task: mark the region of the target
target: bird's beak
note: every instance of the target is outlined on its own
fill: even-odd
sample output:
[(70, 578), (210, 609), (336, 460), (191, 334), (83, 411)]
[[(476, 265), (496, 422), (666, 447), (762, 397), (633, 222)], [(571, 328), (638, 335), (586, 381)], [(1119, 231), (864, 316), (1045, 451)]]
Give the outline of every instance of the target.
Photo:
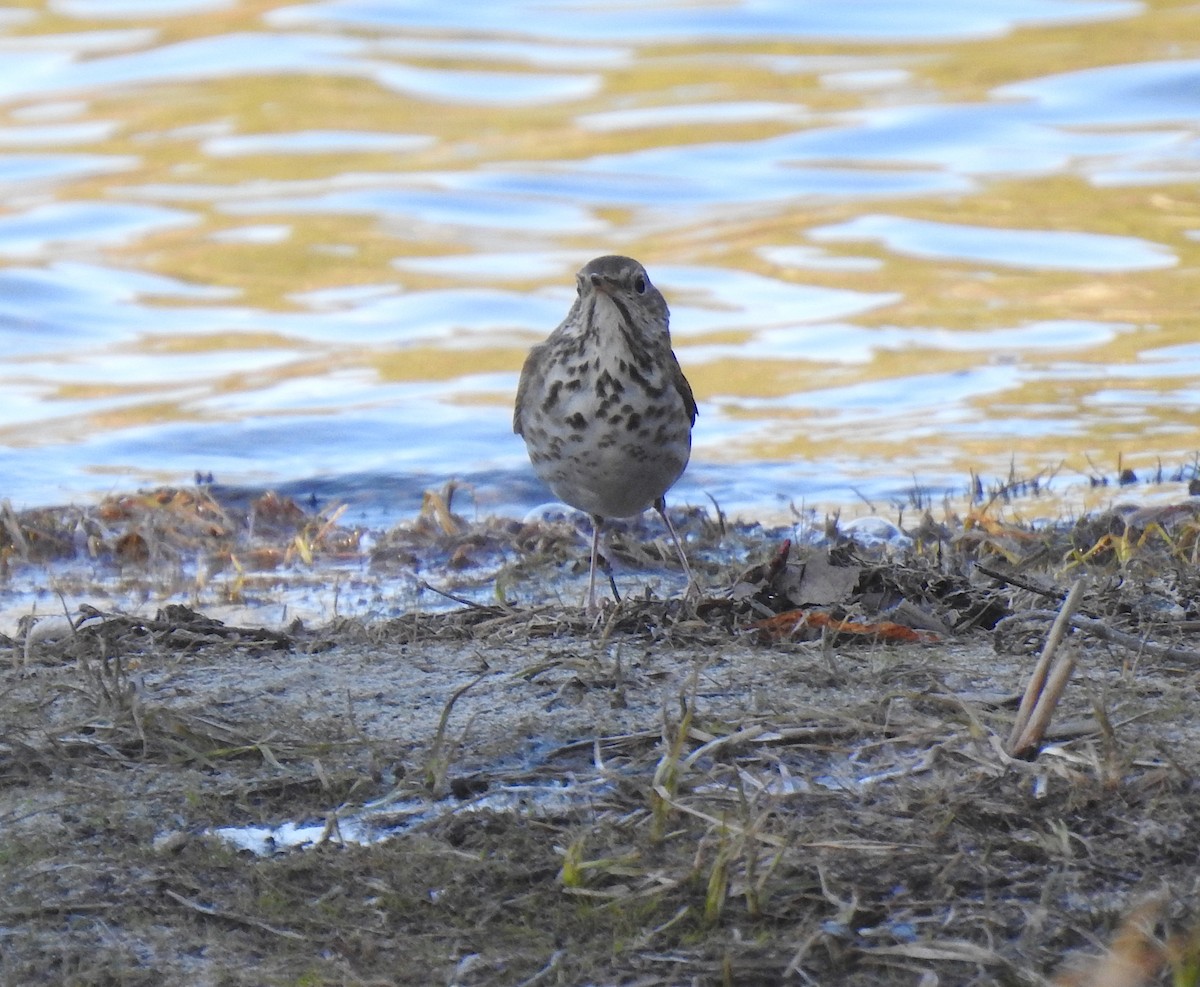
[(614, 293), (615, 285), (608, 279), (598, 274), (591, 274), (590, 279), (593, 289), (607, 296), (611, 297)]

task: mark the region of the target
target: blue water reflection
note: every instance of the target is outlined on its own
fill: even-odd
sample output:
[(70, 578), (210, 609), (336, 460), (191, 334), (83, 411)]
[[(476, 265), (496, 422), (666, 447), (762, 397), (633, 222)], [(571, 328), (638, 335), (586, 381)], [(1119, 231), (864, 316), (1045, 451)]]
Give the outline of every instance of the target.
[[(149, 297), (188, 299), (220, 299), (228, 293), (212, 287), (196, 286), (142, 272), (114, 269), (73, 262), (59, 262), (44, 268), (12, 267), (0, 270), (0, 329), (10, 370), (26, 381), (34, 371), (24, 362), (30, 354), (50, 354), (60, 359), (67, 343), (74, 347), (89, 339), (97, 348), (90, 359), (103, 358), (104, 347), (144, 334), (194, 330), (210, 323), (207, 310), (153, 307), (145, 303)], [(101, 376), (83, 351), (72, 349), (73, 363), (84, 378)], [(119, 367), (113, 377), (104, 377), (117, 383), (120, 379)], [(20, 360), (19, 369), (10, 361)], [(42, 373), (50, 373), (51, 362)]]
[(1171, 267), (1179, 263), (1176, 255), (1164, 246), (1129, 237), (1066, 231), (983, 228), (915, 220), (902, 217), (867, 214), (843, 224), (812, 229), (808, 235), (819, 242), (878, 240), (894, 252), (917, 257), (1008, 266), (1075, 271), (1131, 271)]
[(778, 140), (758, 143), (671, 147), (593, 158), (582, 163), (535, 171), (513, 171), (463, 174), (455, 178), (456, 184), (493, 195), (509, 193), (552, 195), (572, 201), (617, 203), (664, 209), (694, 207), (720, 203), (735, 204), (815, 196), (858, 198), (907, 196), (968, 191), (972, 185), (966, 178), (943, 171), (924, 171), (907, 167), (890, 169), (796, 167), (788, 161), (790, 154), (779, 155)]
[(446, 192), (418, 189), (374, 188), (330, 192), (318, 195), (274, 196), (227, 203), (223, 208), (232, 215), (291, 214), (324, 212), (337, 214), (358, 213), (379, 217), (383, 221), (401, 219), (436, 224), (454, 224), (534, 231), (560, 230), (599, 231), (603, 225), (581, 207), (567, 202), (556, 202), (515, 195)]
[(92, 245), (122, 243), (156, 231), (194, 223), (194, 217), (182, 211), (151, 206), (81, 202), (65, 202), (39, 206), (21, 213), (0, 217), (0, 255), (17, 256), (32, 256), (41, 254), (54, 247), (75, 242), (85, 242)]
[[(334, 74), (369, 71), (353, 59), (363, 53), (363, 43), (329, 36), (251, 33), (221, 35), (174, 43), (126, 54), (80, 60), (64, 55), (31, 56), (23, 71), (0, 70), (0, 99), (26, 98), (123, 86), (293, 71), (328, 72)], [(117, 37), (114, 42), (141, 43), (141, 37)], [(64, 46), (69, 52), (74, 39), (67, 38)]]
[(5, 184), (26, 183), (48, 183), (68, 178), (117, 172), (133, 168), (136, 164), (136, 158), (106, 155), (73, 154), (69, 155), (6, 155), (0, 158), (0, 190)]
[(1043, 118), (1074, 126), (1127, 124), (1140, 127), (1148, 124), (1195, 123), (1200, 91), (1200, 60), (1179, 60), (1104, 67), (1035, 79), (1000, 87), (995, 94), (1000, 98), (1030, 100), (1040, 109)]
[(1021, 25), (1128, 16), (1137, 12), (1139, 4), (1117, 0), (1011, 0), (1000, 7), (988, 3), (947, 5), (936, 0), (856, 0), (852, 8), (818, 2), (791, 3), (786, 0), (760, 0), (719, 6), (650, 2), (631, 7), (600, 8), (580, 0), (542, 0), (481, 5), (447, 5), (431, 0), (414, 0), (401, 4), (371, 0), (332, 0), (273, 12), (268, 21), (281, 26), (310, 25), (331, 22), (394, 30), (426, 28), (506, 33), (518, 25), (521, 33), (577, 40), (678, 41), (698, 38), (808, 38), (886, 41), (979, 37), (1010, 31)]
[[(598, 89), (600, 78), (592, 74), (558, 74), (436, 69), (374, 59), (368, 43), (351, 39), (312, 34), (246, 32), (179, 42), (132, 53), (82, 61), (56, 54), (26, 56), (23, 65), (0, 71), (0, 101), (109, 87), (283, 73), (317, 73), (368, 78), (394, 90), (433, 100), (504, 105), (570, 100), (587, 96)], [(115, 43), (138, 41), (142, 38), (108, 36), (104, 40)]]

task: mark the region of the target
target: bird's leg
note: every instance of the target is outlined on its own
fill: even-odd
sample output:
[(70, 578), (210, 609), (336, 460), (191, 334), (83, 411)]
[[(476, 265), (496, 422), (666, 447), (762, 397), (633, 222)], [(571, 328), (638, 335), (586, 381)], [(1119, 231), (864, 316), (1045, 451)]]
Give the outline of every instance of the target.
[[(599, 549), (603, 519), (600, 515), (592, 515), (593, 533), (591, 561), (589, 577), (588, 612), (595, 613), (597, 609), (595, 599), (595, 593), (596, 571), (600, 562)], [(603, 562), (603, 569), (608, 578), (614, 599), (619, 604), (621, 600), (616, 584), (611, 564), (605, 556)]]
[(611, 590), (615, 601), (619, 606), (621, 599), (617, 586), (611, 563), (605, 556), (605, 572), (608, 577)]
[(599, 543), (603, 518), (598, 515), (592, 515), (593, 533), (591, 552), (587, 609), (589, 614), (596, 613), (595, 591), (596, 571), (599, 552)]
[(662, 519), (670, 535), (672, 541), (678, 553), (684, 573), (687, 578), (687, 586), (685, 590), (685, 596), (692, 596), (698, 592), (698, 587), (695, 581), (681, 541), (666, 511), (665, 498), (661, 496), (654, 502), (654, 508)]

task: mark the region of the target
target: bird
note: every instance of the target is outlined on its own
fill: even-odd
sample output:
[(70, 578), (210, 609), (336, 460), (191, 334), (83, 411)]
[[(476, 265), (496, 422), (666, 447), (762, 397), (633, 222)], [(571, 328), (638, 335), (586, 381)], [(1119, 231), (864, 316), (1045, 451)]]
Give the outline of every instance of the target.
[(596, 612), (595, 587), (601, 533), (605, 519), (637, 516), (652, 506), (661, 517), (678, 552), (690, 595), (695, 586), (684, 548), (666, 511), (665, 494), (683, 474), (690, 458), (692, 431), (698, 412), (696, 400), (671, 346), (668, 305), (641, 263), (627, 256), (607, 255), (590, 260), (576, 275), (577, 294), (567, 316), (545, 341), (531, 348), (519, 378), (512, 430), (523, 438), (535, 473), (561, 501), (590, 515), (593, 527), (587, 603), (589, 612)]

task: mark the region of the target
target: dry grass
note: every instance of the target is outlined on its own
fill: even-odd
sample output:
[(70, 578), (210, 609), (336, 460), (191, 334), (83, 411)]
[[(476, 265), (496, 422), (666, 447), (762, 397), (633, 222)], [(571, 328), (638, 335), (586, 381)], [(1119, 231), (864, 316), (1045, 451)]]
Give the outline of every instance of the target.
[[(27, 622), (11, 641), (0, 701), (0, 982), (25, 984), (770, 983), (1008, 984), (1085, 983), (1195, 985), (1198, 729), (1193, 725), (1200, 664), (1188, 646), (1198, 619), (1195, 510), (1087, 519), (1058, 529), (1028, 530), (989, 513), (922, 523), (907, 547), (868, 550), (831, 531), (821, 551), (779, 553), (785, 533), (727, 525), (699, 515), (682, 519), (711, 590), (697, 601), (634, 599), (593, 619), (575, 605), (508, 602), (531, 579), (561, 586), (582, 553), (573, 525), (467, 524), (442, 499), (410, 526), (373, 538), (377, 567), (413, 565), (465, 585), (503, 573), (509, 590), (466, 595), (454, 609), (278, 628), (225, 625), (179, 604), (148, 617), (102, 609), (58, 628)], [(180, 546), (240, 560), (293, 545), (293, 564), (314, 568), (351, 550), (358, 534), (276, 503), (274, 529), (219, 501), (202, 509), (163, 493), (137, 500), (191, 513), (185, 526), (131, 520), (149, 547), (140, 572), (182, 566)], [(1075, 665), (1038, 740), (1015, 758), (1008, 743), (1029, 675), (1059, 612), (1062, 643)], [(819, 609), (858, 626), (900, 620), (938, 638), (908, 645), (818, 630), (811, 641), (762, 633), (763, 619), (838, 593)], [(8, 580), (52, 564), (53, 525), (15, 513), (5, 522)], [(213, 828), (311, 823), (315, 845), (258, 856), (234, 850)], [(131, 532), (112, 519), (90, 558), (101, 559)], [(630, 538), (648, 568), (669, 557), (653, 539)], [(1062, 603), (1082, 573), (1072, 609)]]

